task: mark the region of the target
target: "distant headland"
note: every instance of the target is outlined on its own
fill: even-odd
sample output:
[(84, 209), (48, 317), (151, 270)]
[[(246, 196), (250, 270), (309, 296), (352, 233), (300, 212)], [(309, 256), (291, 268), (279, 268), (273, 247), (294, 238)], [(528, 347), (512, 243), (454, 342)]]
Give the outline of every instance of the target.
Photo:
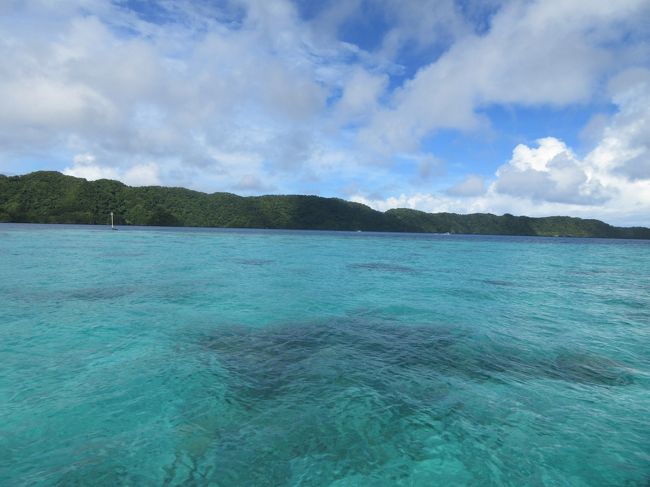
[(106, 180), (89, 181), (52, 171), (40, 171), (20, 176), (0, 176), (0, 222), (33, 223), (110, 224), (110, 212), (114, 212), (116, 225), (133, 225), (330, 230), (501, 235), (591, 237), (650, 239), (650, 229), (643, 227), (615, 227), (598, 220), (559, 216), (537, 218), (514, 215), (431, 213), (402, 208), (380, 212), (362, 204), (335, 198), (301, 195), (275, 195), (244, 197), (229, 193), (204, 193), (183, 188), (165, 187), (130, 187), (118, 181)]

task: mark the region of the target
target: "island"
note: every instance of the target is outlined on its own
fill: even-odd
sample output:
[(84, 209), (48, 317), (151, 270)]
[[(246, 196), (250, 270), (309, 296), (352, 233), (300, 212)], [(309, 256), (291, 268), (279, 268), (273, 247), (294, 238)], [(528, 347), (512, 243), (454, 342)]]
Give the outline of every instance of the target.
[(650, 229), (643, 227), (616, 227), (595, 219), (584, 219), (566, 216), (534, 217), (480, 213), (475, 214), (431, 213), (403, 208), (381, 212), (362, 204), (341, 199), (306, 195), (273, 195), (242, 197), (234, 194), (221, 192), (209, 194), (178, 187), (130, 187), (118, 181), (104, 179), (92, 181), (65, 175), (55, 171), (39, 171), (19, 176), (0, 176), (0, 222), (27, 223), (92, 224), (109, 224), (111, 211), (115, 216), (115, 224), (123, 225), (290, 229), (500, 235), (563, 237), (585, 237), (650, 239)]

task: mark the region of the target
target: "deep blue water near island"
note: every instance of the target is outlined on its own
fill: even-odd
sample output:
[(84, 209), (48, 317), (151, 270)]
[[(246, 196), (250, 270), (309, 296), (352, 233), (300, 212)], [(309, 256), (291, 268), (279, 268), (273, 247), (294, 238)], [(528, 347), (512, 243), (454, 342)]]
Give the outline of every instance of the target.
[(650, 476), (650, 242), (640, 241), (313, 232), (127, 228), (115, 233), (102, 227), (21, 225), (0, 224), (0, 486), (128, 485), (241, 486), (648, 486)]

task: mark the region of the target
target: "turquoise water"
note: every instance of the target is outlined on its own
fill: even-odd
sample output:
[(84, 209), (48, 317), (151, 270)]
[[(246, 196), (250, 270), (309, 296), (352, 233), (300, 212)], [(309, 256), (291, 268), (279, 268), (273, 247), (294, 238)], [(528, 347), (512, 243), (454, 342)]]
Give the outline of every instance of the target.
[(0, 486), (60, 485), (307, 486), (649, 486), (650, 478), (650, 242), (599, 240), (307, 232), (156, 229), (128, 228), (115, 233), (100, 227), (5, 225), (0, 226)]

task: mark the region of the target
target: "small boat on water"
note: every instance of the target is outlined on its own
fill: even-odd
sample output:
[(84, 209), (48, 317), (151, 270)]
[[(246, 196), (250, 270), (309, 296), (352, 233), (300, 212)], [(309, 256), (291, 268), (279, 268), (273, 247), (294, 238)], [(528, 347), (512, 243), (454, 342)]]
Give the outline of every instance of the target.
[(114, 214), (111, 210), (110, 214), (111, 218), (111, 229), (114, 230), (118, 230), (114, 225)]

